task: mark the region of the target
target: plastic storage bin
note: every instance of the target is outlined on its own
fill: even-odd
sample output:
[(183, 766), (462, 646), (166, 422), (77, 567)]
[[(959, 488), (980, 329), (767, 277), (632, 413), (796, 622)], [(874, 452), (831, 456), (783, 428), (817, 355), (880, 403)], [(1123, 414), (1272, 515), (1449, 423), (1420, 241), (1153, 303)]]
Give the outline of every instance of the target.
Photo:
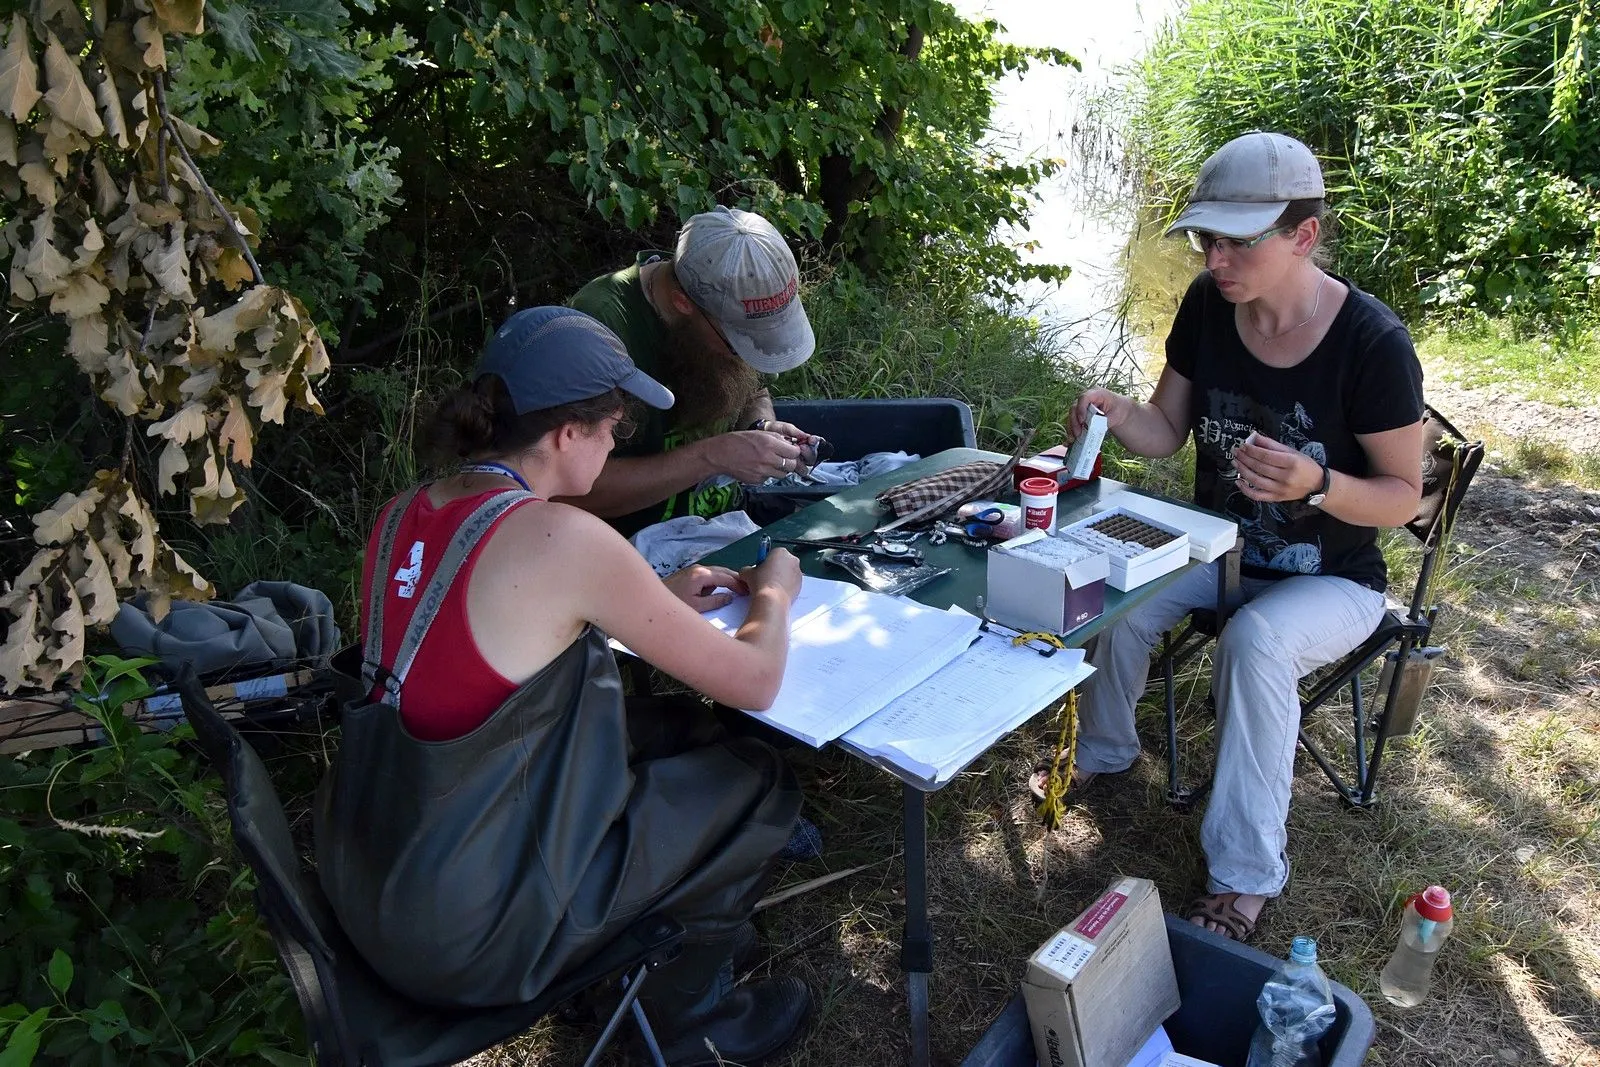
[[(1258, 950), (1211, 933), (1169, 913), (1166, 922), (1182, 1005), (1164, 1024), (1176, 1051), (1226, 1067), (1243, 1067), (1258, 1017), (1254, 1000), (1280, 961)], [(1025, 1005), (1018, 992), (963, 1061), (961, 1067), (1035, 1067), (1036, 1061)], [(1346, 986), (1333, 982), (1336, 1020), (1321, 1042), (1325, 1067), (1357, 1067), (1364, 1061), (1375, 1034), (1373, 1018), (1365, 1003)]]

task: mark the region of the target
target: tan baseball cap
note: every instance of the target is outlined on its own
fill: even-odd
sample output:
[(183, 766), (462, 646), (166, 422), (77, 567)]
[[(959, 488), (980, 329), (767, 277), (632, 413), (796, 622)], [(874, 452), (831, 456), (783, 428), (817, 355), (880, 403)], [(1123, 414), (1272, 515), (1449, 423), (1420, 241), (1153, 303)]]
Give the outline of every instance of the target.
[(1167, 236), (1190, 230), (1237, 238), (1252, 237), (1272, 227), (1291, 200), (1324, 198), (1325, 190), (1320, 166), (1314, 154), (1304, 143), (1280, 133), (1253, 132), (1231, 140), (1205, 160), (1185, 210), (1166, 232)]
[(691, 217), (679, 231), (673, 270), (686, 295), (713, 321), (739, 356), (761, 373), (777, 374), (803, 364), (815, 350), (815, 337), (798, 295), (798, 271), (794, 256), (776, 228), (760, 215), (735, 208), (720, 207)]

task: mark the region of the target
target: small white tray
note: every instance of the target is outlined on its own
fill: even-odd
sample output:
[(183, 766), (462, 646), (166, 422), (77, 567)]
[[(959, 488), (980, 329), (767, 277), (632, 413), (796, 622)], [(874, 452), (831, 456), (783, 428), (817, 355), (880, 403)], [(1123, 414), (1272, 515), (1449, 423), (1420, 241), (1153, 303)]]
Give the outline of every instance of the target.
[(1184, 566), (1190, 558), (1189, 536), (1185, 531), (1174, 526), (1122, 508), (1113, 508), (1060, 528), (1057, 534), (1105, 553), (1110, 561), (1109, 585), (1121, 591), (1127, 591)]

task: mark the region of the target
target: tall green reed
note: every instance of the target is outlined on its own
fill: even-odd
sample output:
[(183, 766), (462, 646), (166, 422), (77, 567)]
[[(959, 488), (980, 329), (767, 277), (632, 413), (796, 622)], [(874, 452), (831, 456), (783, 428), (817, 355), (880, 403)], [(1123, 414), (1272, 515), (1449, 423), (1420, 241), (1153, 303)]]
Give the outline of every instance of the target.
[(1169, 214), (1181, 204), (1203, 159), (1229, 138), (1254, 129), (1278, 130), (1302, 138), (1322, 157), (1336, 218), (1338, 266), (1403, 313), (1479, 310), (1549, 325), (1600, 319), (1600, 130), (1590, 123), (1597, 97), (1598, 0), (1196, 0), (1162, 31), (1135, 76), (1129, 152), (1148, 202)]

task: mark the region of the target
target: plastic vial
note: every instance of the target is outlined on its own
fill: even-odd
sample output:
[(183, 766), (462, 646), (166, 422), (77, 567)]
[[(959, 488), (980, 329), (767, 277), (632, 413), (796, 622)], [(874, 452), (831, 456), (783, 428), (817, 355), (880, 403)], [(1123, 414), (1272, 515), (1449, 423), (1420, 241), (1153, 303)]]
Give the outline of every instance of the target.
[(1380, 988), (1388, 1002), (1401, 1007), (1414, 1007), (1424, 1000), (1430, 988), (1432, 973), (1442, 946), (1454, 926), (1450, 893), (1441, 886), (1432, 886), (1408, 899), (1403, 916), (1399, 944), (1381, 973)]
[(1317, 964), (1317, 947), (1314, 938), (1300, 936), (1293, 939), (1289, 959), (1282, 963), (1264, 985), (1256, 1001), (1261, 1021), (1251, 1044), (1246, 1067), (1322, 1067), (1323, 1062), (1319, 1045), (1320, 1038), (1333, 1025), (1335, 1013), (1330, 982)]

